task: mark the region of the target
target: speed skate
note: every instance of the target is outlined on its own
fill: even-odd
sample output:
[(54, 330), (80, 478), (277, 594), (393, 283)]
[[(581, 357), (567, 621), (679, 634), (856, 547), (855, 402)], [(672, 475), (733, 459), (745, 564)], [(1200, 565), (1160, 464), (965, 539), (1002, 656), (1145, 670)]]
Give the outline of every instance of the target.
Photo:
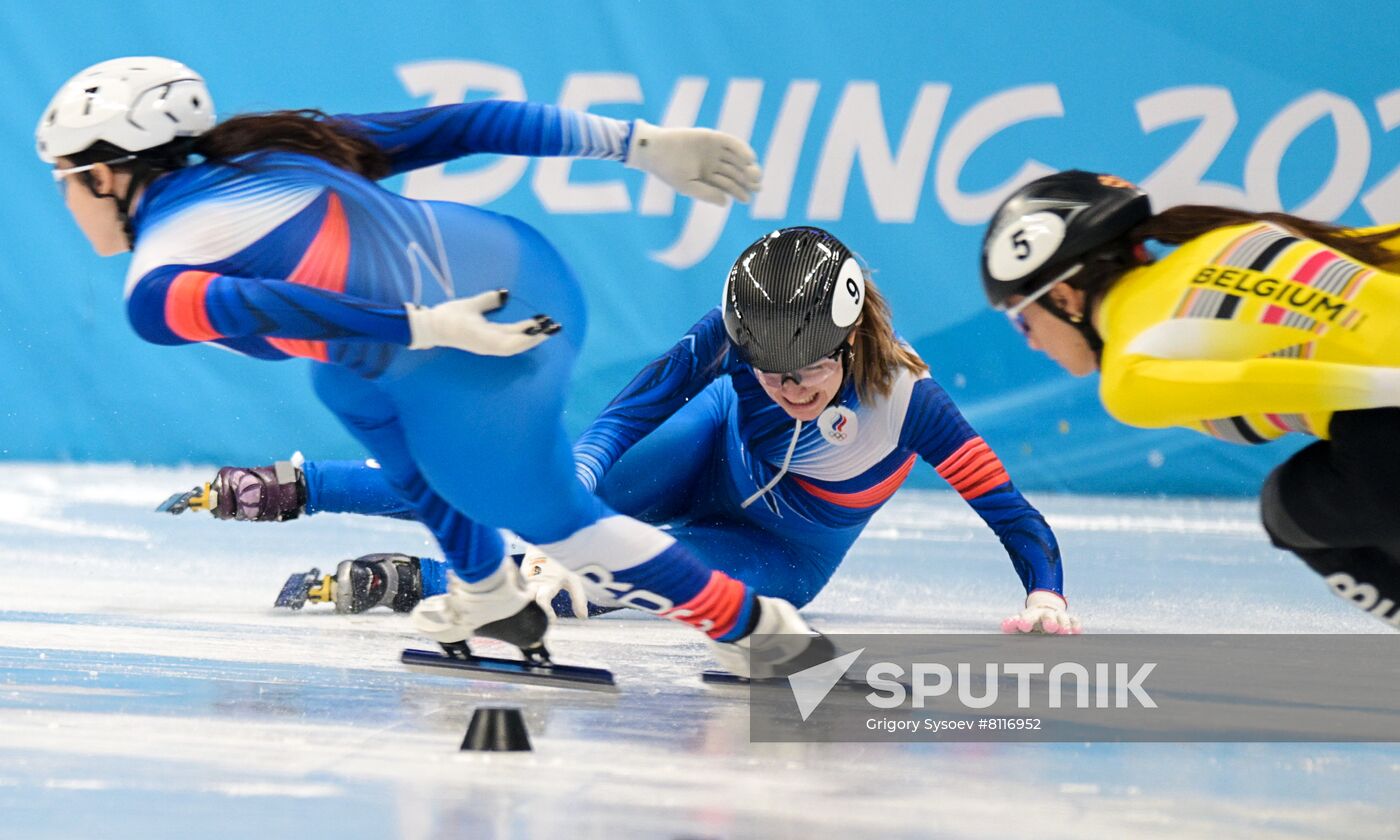
[(474, 655), (465, 642), (442, 644), (443, 653), (416, 649), (404, 649), (399, 660), (410, 670), (421, 673), (456, 676), (471, 679), (606, 691), (616, 691), (616, 685), (612, 672), (605, 669), (552, 663), (547, 650), (541, 645), (525, 653), (526, 659), (518, 660)]
[[(236, 808), (239, 835), (280, 836), (311, 811), (322, 834), (339, 838), (465, 836), (492, 838), (560, 836), (592, 824), (616, 837), (870, 836), (912, 838), (910, 819), (952, 836), (983, 836), (1010, 803), (1047, 814), (1088, 816), (1040, 827), (1038, 837), (1375, 836), (1377, 826), (1394, 825), (1395, 748), (1384, 744), (864, 744), (749, 744), (748, 689), (699, 682), (712, 653), (689, 629), (628, 610), (552, 626), (547, 644), (555, 657), (610, 670), (616, 687), (546, 682), (509, 647), (483, 641), (472, 652), (508, 660), (494, 675), (481, 662), (444, 664), (434, 642), (419, 639), (408, 616), (383, 608), (361, 614), (272, 608), (270, 588), (286, 580), (288, 548), (326, 563), (378, 544), (414, 551), (425, 539), (414, 524), (361, 517), (310, 517), (276, 528), (240, 528), (237, 539), (210, 539), (211, 524), (187, 517), (147, 516), (130, 525), (134, 501), (109, 493), (72, 499), (69, 488), (127, 486), (154, 500), (174, 486), (192, 487), (209, 469), (154, 470), (112, 465), (8, 465), (0, 474), (8, 518), (0, 608), (0, 836), (150, 837), (153, 796), (169, 797), (163, 836), (194, 835)], [(1238, 633), (1389, 631), (1383, 624), (1316, 585), (1309, 571), (1267, 545), (1250, 502), (1220, 500), (1094, 499), (1047, 496), (1036, 499), (1094, 586), (1080, 605), (1096, 633), (1156, 633), (1163, 623)], [(998, 546), (957, 495), (905, 489), (883, 509), (839, 576), (804, 613), (829, 633), (995, 632), (1017, 584), (986, 559)], [(463, 754), (457, 750), (476, 706), (522, 707), (535, 751), (527, 754)], [(1173, 594), (1144, 613), (1142, 589)], [(402, 662), (405, 647), (425, 651), (422, 669)], [(161, 574), (131, 575), (134, 563), (155, 564)], [(958, 581), (959, 599), (940, 599), (949, 581)]]

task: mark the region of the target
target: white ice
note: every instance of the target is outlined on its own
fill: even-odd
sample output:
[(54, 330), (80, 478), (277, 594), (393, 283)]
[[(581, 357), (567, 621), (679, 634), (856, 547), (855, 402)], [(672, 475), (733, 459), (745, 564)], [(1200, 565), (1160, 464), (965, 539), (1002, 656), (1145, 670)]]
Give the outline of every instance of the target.
[[(704, 644), (688, 630), (636, 614), (560, 624), (551, 647), (560, 660), (611, 667), (623, 688), (617, 695), (475, 682), (406, 673), (396, 662), (401, 647), (416, 643), (406, 617), (381, 612), (347, 618), (322, 609), (275, 612), (269, 605), (286, 575), (371, 551), (432, 552), (425, 532), (409, 522), (325, 515), (278, 525), (215, 522), (205, 514), (157, 515), (151, 508), (168, 494), (206, 479), (211, 469), (0, 465), (0, 837), (432, 837), (683, 838), (782, 837), (1370, 837), (1395, 836), (1400, 819), (1400, 749), (1390, 744), (750, 744), (744, 692), (704, 687), (696, 675), (708, 665)], [(1063, 543), (1069, 599), (1090, 632), (1391, 632), (1335, 597), (1299, 561), (1268, 546), (1250, 502), (1211, 500), (1143, 500), (1036, 496)], [(993, 632), (1020, 601), (1020, 585), (997, 542), (955, 495), (904, 491), (880, 514), (808, 615), (831, 632)], [(472, 709), (481, 703), (521, 706), (534, 739), (533, 753), (477, 754), (457, 751)]]

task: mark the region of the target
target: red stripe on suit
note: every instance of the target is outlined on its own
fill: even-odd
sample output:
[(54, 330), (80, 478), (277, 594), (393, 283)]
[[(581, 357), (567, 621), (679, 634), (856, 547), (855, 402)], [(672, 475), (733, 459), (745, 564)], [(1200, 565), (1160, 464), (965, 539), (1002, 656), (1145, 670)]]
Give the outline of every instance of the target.
[(821, 488), (795, 475), (793, 477), (797, 484), (810, 494), (826, 502), (847, 508), (866, 508), (881, 504), (890, 498), (908, 477), (916, 461), (916, 456), (911, 455), (900, 467), (880, 482), (862, 491), (851, 493), (841, 493)]
[(219, 274), (205, 271), (183, 271), (174, 278), (169, 287), (165, 299), (165, 320), (171, 331), (187, 341), (202, 342), (224, 337), (214, 329), (209, 319), (205, 299), (208, 284)]
[[(288, 276), (287, 281), (343, 294), (346, 284), (350, 251), (349, 226), (339, 197), (333, 191), (329, 196), (326, 212), (319, 230), (296, 267)], [(268, 343), (289, 355), (309, 358), (324, 362), (329, 359), (325, 342), (299, 339), (267, 338)]]
[(1011, 480), (995, 454), (981, 437), (974, 437), (966, 442), (935, 468), (937, 472), (965, 499), (972, 500)]
[(712, 638), (720, 638), (732, 629), (743, 605), (745, 585), (718, 571), (713, 571), (708, 583), (698, 594), (688, 601), (668, 611), (666, 615), (702, 629)]

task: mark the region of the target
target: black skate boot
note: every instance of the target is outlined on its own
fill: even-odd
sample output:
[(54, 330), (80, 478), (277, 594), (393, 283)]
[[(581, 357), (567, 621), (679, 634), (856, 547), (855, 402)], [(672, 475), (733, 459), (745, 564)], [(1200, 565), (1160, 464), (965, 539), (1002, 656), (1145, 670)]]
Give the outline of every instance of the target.
[(386, 606), (396, 612), (409, 612), (423, 599), (423, 592), (420, 559), (400, 554), (372, 554), (339, 563), (335, 574), (322, 576), (319, 569), (289, 577), (274, 606), (299, 609), (308, 601), (315, 603), (333, 603), (337, 613), (361, 613), (378, 606)]
[(217, 519), (247, 521), (285, 521), (297, 518), (304, 510), (307, 498), (306, 481), (297, 461), (280, 461), (268, 466), (246, 467), (227, 466), (220, 469), (212, 481), (193, 490), (175, 494), (158, 507), (157, 511), (179, 514), (187, 510), (207, 510)]

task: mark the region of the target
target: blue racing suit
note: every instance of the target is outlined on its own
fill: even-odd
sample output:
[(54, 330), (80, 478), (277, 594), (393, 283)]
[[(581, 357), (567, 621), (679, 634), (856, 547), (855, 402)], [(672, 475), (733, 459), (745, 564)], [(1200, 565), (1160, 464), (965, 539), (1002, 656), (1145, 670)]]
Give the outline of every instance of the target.
[[(267, 150), (199, 164), (158, 177), (144, 192), (131, 220), (136, 240), (127, 284), (129, 319), (142, 338), (159, 344), (210, 342), (261, 359), (311, 358), (315, 392), (383, 467), (381, 475), (404, 506), (431, 530), (456, 573), (469, 582), (489, 577), (503, 561), (500, 528), (508, 528), (642, 608), (676, 618), (725, 641), (745, 634), (755, 615), (751, 589), (705, 566), (658, 529), (618, 514), (578, 483), (562, 413), (573, 364), (587, 327), (578, 283), (559, 254), (536, 230), (516, 219), (461, 204), (407, 199), (319, 158), (287, 151)], [(376, 143), (397, 173), (479, 151), (623, 159), (632, 125), (537, 103), (493, 101), (394, 113), (330, 118), (341, 128)], [(529, 352), (509, 357), (482, 356), (451, 349), (411, 351), (405, 303), (429, 306), (499, 288), (510, 290), (509, 304), (492, 317), (513, 322), (543, 311), (563, 325), (563, 332)], [(529, 476), (529, 481), (501, 481), (500, 476)]]
[[(817, 422), (798, 425), (765, 392), (731, 347), (718, 308), (707, 314), (673, 347), (638, 374), (573, 445), (579, 480), (612, 509), (665, 528), (709, 565), (753, 586), (758, 592), (805, 605), (823, 588), (874, 513), (894, 494), (920, 458), (935, 468), (997, 534), (1027, 592), (1041, 589), (1063, 594), (1062, 571), (1057, 543), (1050, 527), (1014, 486), (998, 458), (968, 424), (944, 390), (926, 374), (900, 369), (889, 394), (864, 402), (849, 380)], [(308, 510), (395, 514), (393, 496), (377, 485), (374, 471), (357, 462), (308, 462)], [(424, 581), (431, 595), (437, 575), (428, 571)]]

